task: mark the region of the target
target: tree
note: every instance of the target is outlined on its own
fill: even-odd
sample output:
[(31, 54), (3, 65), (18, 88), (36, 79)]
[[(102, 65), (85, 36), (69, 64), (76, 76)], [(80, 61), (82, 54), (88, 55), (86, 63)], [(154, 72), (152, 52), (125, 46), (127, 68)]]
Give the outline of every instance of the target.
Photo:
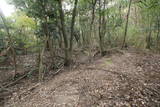
[(70, 64), (69, 53), (68, 44), (68, 40), (66, 32), (65, 22), (65, 18), (64, 13), (62, 7), (62, 1), (60, 0), (58, 0), (59, 9), (61, 24), (61, 28), (63, 35), (64, 42), (65, 46), (65, 60), (64, 65), (67, 66)]
[(128, 24), (130, 12), (132, 1), (132, 0), (129, 1), (129, 5), (128, 9), (126, 22), (125, 29), (124, 37), (122, 46), (122, 50), (125, 46), (126, 48), (126, 39), (128, 28)]
[(75, 0), (74, 7), (72, 14), (71, 28), (71, 32), (70, 43), (70, 47), (69, 52), (70, 50), (70, 56), (72, 56), (72, 52), (73, 48), (72, 50), (73, 46), (73, 43), (74, 31), (75, 20), (76, 16), (76, 12), (77, 8), (78, 0)]

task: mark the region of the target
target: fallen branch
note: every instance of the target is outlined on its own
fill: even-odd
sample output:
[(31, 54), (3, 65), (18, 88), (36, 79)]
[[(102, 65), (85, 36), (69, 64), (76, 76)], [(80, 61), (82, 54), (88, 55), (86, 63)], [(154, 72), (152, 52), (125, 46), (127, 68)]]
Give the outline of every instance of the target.
[(12, 91), (8, 89), (3, 87), (4, 86), (0, 85), (0, 92), (5, 91), (11, 92)]
[(61, 66), (56, 72), (52, 74), (53, 76), (59, 73), (63, 68), (63, 66)]
[(6, 88), (15, 84), (19, 81), (25, 78), (28, 74), (32, 72), (31, 70), (30, 72), (29, 72), (25, 74), (21, 77), (14, 81), (2, 87)]
[(54, 75), (58, 74), (61, 70), (62, 69), (58, 69), (53, 75)]

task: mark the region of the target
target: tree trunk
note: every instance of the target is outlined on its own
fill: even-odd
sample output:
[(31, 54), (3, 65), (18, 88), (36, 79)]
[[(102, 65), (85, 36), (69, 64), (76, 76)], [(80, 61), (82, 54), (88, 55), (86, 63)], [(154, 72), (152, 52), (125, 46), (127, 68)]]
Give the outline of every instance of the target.
[[(106, 33), (106, 18), (105, 17), (106, 0), (104, 0), (104, 3), (103, 3), (103, 12), (102, 12), (102, 32), (101, 33), (102, 33), (102, 43), (104, 47), (104, 38)], [(105, 48), (103, 47), (103, 48)], [(105, 51), (103, 50), (103, 51)]]
[(128, 9), (127, 18), (126, 24), (125, 27), (124, 40), (123, 38), (122, 50), (125, 46), (126, 48), (126, 40), (128, 28), (128, 25), (130, 12), (132, 1), (133, 0), (130, 0)]
[(151, 49), (151, 38), (152, 30), (150, 30), (149, 33), (148, 37), (146, 39), (147, 44), (146, 48), (149, 49)]
[(159, 34), (160, 36), (160, 25), (159, 16), (157, 19), (159, 20), (157, 21), (158, 23), (157, 22), (158, 28), (157, 26), (158, 29), (157, 36), (156, 40), (157, 38), (157, 45), (156, 43), (157, 47), (158, 51), (159, 50), (159, 46), (160, 44), (159, 43), (160, 39)]
[[(103, 23), (105, 19), (104, 20), (105, 16), (103, 15), (105, 15), (104, 12), (102, 17), (102, 11), (101, 0), (99, 0), (99, 38), (100, 50), (101, 56), (104, 56), (105, 55), (104, 51), (103, 42), (103, 36), (104, 38), (103, 32), (105, 28), (102, 28), (102, 25), (105, 23)], [(104, 3), (104, 5), (105, 5), (105, 4)], [(103, 20), (102, 21), (102, 19), (103, 19)], [(103, 25), (103, 27), (104, 27), (104, 26)]]
[(47, 45), (47, 41), (49, 40), (49, 36), (45, 36), (45, 40), (44, 45), (40, 54), (39, 67), (39, 78), (38, 76), (39, 80), (40, 83), (43, 79), (43, 76), (44, 72), (43, 74), (44, 71), (43, 58), (45, 50)]
[(57, 31), (59, 35), (58, 40), (59, 48), (63, 48), (63, 40), (61, 28), (59, 17), (57, 15), (56, 20)]
[(92, 0), (92, 17), (91, 21), (90, 30), (91, 35), (93, 34), (91, 33), (92, 31), (95, 18), (95, 8), (97, 1), (98, 0)]
[(67, 35), (65, 25), (65, 18), (64, 13), (62, 7), (62, 1), (60, 0), (58, 0), (59, 8), (60, 18), (61, 24), (61, 28), (64, 40), (65, 50), (65, 59), (64, 64), (65, 66), (69, 66), (70, 64), (69, 54), (68, 43)]
[(93, 28), (95, 17), (95, 8), (97, 1), (98, 0), (92, 0), (92, 14), (90, 26), (89, 39), (88, 38), (89, 46), (89, 60), (90, 58), (89, 62), (91, 59), (91, 53), (93, 43), (92, 45), (91, 40), (92, 42), (91, 38), (93, 38), (94, 32), (93, 33)]
[[(70, 48), (69, 51), (70, 51), (70, 57), (72, 57), (72, 48), (73, 48), (74, 25), (75, 25), (75, 19), (76, 19), (76, 10), (77, 10), (77, 4), (78, 4), (78, 0), (75, 0), (74, 8), (72, 13), (72, 21), (71, 21), (71, 37), (70, 37)], [(71, 58), (70, 59), (71, 59)]]
[[(150, 29), (148, 29), (149, 30), (149, 34), (147, 35), (147, 37), (146, 37), (146, 43), (148, 44), (146, 46), (147, 49), (151, 49), (151, 35), (152, 35), (152, 29), (151, 28), (152, 27), (152, 21), (150, 20), (150, 17), (148, 15), (149, 27)], [(148, 14), (149, 15), (149, 14)]]

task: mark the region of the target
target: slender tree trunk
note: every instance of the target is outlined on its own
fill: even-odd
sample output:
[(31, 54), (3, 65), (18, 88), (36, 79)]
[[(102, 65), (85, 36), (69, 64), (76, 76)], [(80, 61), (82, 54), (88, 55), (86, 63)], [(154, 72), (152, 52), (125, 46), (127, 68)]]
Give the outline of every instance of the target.
[(49, 41), (49, 36), (45, 36), (45, 40), (44, 45), (40, 54), (39, 67), (39, 75), (38, 79), (39, 77), (39, 81), (40, 83), (43, 79), (44, 75), (44, 71), (43, 58), (46, 48), (47, 44), (48, 39)]
[[(110, 46), (111, 48), (111, 35), (110, 31), (111, 33), (109, 26), (107, 26), (107, 33), (108, 39), (108, 43)], [(109, 17), (109, 13), (107, 11), (107, 20), (106, 25), (107, 25), (110, 23), (109, 20), (110, 22)], [(120, 16), (121, 18), (121, 15)]]
[(63, 42), (62, 44), (63, 40), (61, 28), (59, 17), (57, 15), (56, 20), (57, 31), (59, 35), (58, 40), (59, 48), (63, 48)]
[(44, 12), (43, 16), (45, 17), (42, 19), (44, 22), (43, 31), (45, 35), (44, 44), (44, 45), (40, 54), (39, 55), (39, 82), (41, 82), (42, 81), (44, 76), (44, 72), (45, 66), (43, 64), (44, 60), (43, 62), (43, 57), (46, 49), (49, 49), (50, 53), (53, 59), (54, 54), (53, 56), (53, 47), (51, 41), (49, 30), (48, 23), (49, 19), (47, 15), (46, 17), (46, 9), (45, 11), (46, 5), (44, 1), (41, 6), (42, 6)]
[(152, 28), (152, 21), (149, 19), (151, 19), (148, 13), (148, 18), (149, 26), (149, 30), (148, 28), (149, 32), (148, 35), (146, 37), (146, 43), (147, 43), (146, 47), (147, 49), (151, 49), (151, 41), (152, 31), (151, 26)]
[(92, 42), (91, 38), (95, 37), (92, 35), (94, 35), (93, 28), (95, 17), (95, 7), (97, 3), (97, 0), (92, 0), (92, 15), (90, 25), (89, 38), (88, 37), (89, 41), (88, 39), (89, 45), (89, 60), (90, 58), (89, 62), (91, 59), (91, 53), (93, 43), (92, 45), (91, 40)]
[(160, 43), (159, 45), (160, 38), (159, 36), (160, 34), (160, 30), (158, 30), (157, 35), (157, 48), (159, 51), (159, 47)]
[[(104, 12), (102, 17), (102, 7), (101, 0), (99, 0), (99, 38), (100, 50), (101, 56), (104, 56), (105, 55), (104, 51), (103, 42), (103, 35), (104, 37), (103, 33), (105, 28), (101, 28), (105, 26), (101, 26), (103, 25), (103, 21), (105, 20)], [(104, 5), (105, 5), (105, 4), (104, 3)]]
[(66, 31), (65, 22), (65, 18), (64, 13), (62, 7), (62, 1), (60, 0), (58, 0), (59, 8), (60, 18), (61, 24), (61, 28), (64, 40), (65, 50), (65, 59), (64, 64), (65, 66), (69, 66), (70, 64), (69, 54), (68, 43), (67, 35)]
[(63, 40), (61, 31), (60, 30), (58, 31), (59, 35), (58, 41), (59, 45), (59, 48), (63, 48)]
[(102, 19), (102, 40), (103, 38), (102, 43), (104, 46), (104, 39), (106, 32), (106, 21), (105, 12), (106, 4), (106, 0), (104, 0), (103, 6)]
[(150, 30), (147, 38), (146, 37), (147, 41), (147, 45), (146, 48), (149, 49), (151, 49), (151, 40), (152, 30)]
[[(43, 27), (43, 31), (45, 35), (44, 43), (44, 47), (43, 45), (41, 52), (39, 52), (39, 77), (38, 78), (40, 83), (43, 79), (44, 69), (43, 61), (43, 57), (46, 49), (49, 49), (49, 38), (48, 25), (48, 21), (46, 16), (45, 15), (44, 20), (45, 22)], [(45, 6), (42, 7), (45, 9)]]
[(159, 45), (160, 38), (159, 36), (160, 34), (160, 24), (159, 17), (157, 17), (158, 21), (157, 25), (158, 25), (157, 29), (158, 28), (157, 36), (156, 40), (157, 38), (157, 48), (159, 51), (159, 47), (160, 43)]
[[(90, 32), (92, 32), (94, 22), (95, 18), (95, 8), (97, 1), (98, 0), (92, 0), (92, 16), (90, 28)], [(91, 34), (92, 36), (92, 33)]]
[(119, 10), (119, 16), (121, 20), (122, 18), (122, 7), (120, 3)]
[(102, 41), (101, 28), (101, 25), (102, 21), (101, 23), (102, 17), (101, 13), (102, 15), (101, 10), (101, 0), (99, 0), (99, 30), (98, 28), (99, 32), (98, 30), (99, 34), (99, 39), (100, 49), (101, 55), (103, 50)]
[[(72, 57), (72, 48), (73, 48), (74, 26), (75, 25), (75, 19), (76, 19), (76, 10), (77, 10), (77, 4), (78, 4), (78, 0), (75, 0), (74, 8), (72, 13), (72, 21), (71, 21), (71, 37), (70, 37), (70, 48), (69, 51), (70, 51), (70, 57)], [(71, 59), (71, 58), (70, 59)]]
[(138, 24), (138, 10), (136, 6), (135, 9), (135, 20), (134, 18), (135, 22), (136, 27)]
[(128, 9), (127, 18), (126, 24), (125, 27), (124, 40), (123, 38), (122, 50), (126, 45), (126, 40), (128, 28), (128, 24), (129, 20), (130, 12), (132, 1), (133, 0), (130, 0)]
[(83, 47), (87, 46), (86, 45), (86, 39), (85, 38), (83, 29), (81, 29), (81, 34)]

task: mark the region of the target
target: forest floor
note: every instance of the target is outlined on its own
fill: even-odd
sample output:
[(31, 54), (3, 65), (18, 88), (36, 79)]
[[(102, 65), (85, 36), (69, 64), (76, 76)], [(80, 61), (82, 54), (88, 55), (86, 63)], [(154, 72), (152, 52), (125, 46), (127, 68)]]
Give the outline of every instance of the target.
[(40, 84), (34, 81), (26, 80), (20, 81), (22, 82), (13, 87), (15, 88), (18, 87), (17, 91), (13, 93), (9, 100), (6, 100), (4, 104), (5, 107), (160, 107), (160, 55), (147, 53), (139, 53), (131, 51), (125, 51), (122, 53), (116, 53), (109, 56), (95, 58), (91, 63), (81, 63), (73, 68), (64, 68), (60, 70), (64, 71), (54, 76), (49, 76), (44, 82)]

